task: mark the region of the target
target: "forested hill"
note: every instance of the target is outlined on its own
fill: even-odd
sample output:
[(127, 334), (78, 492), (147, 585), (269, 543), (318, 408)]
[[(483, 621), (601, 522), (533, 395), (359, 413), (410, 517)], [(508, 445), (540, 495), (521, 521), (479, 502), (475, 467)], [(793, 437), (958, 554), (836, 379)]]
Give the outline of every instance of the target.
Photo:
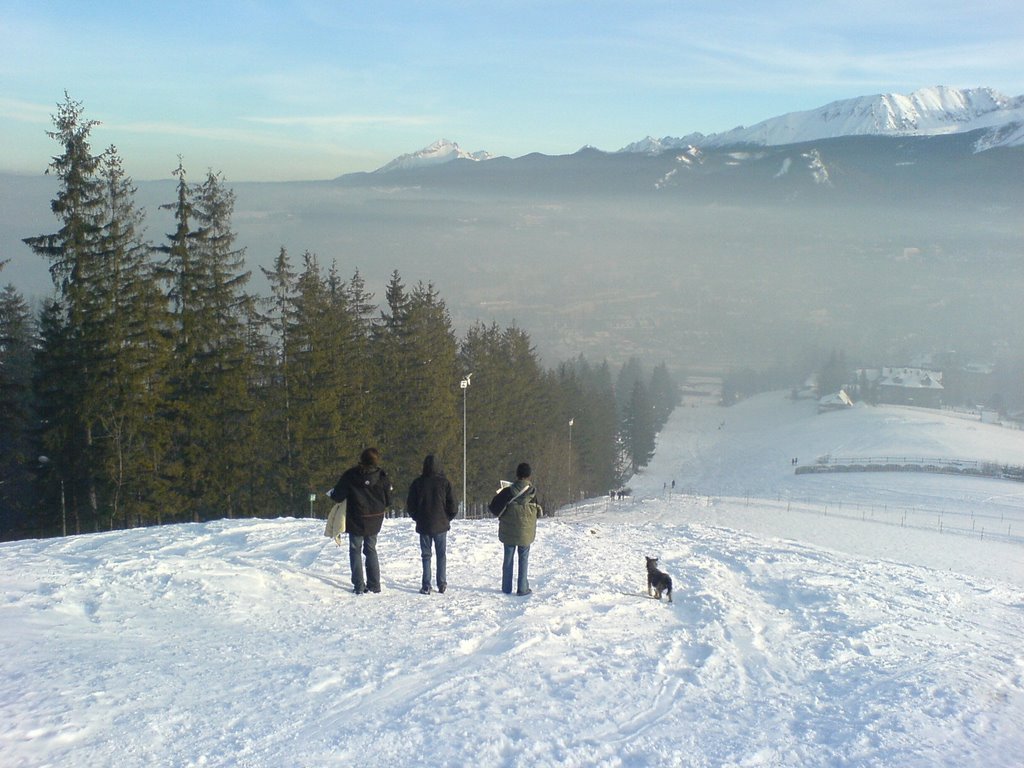
[(477, 322), (457, 338), (445, 301), (432, 283), (407, 286), (395, 270), (378, 302), (358, 270), (344, 280), (338, 263), (324, 264), (308, 251), (295, 261), (284, 247), (265, 274), (269, 295), (254, 295), (232, 222), (235, 194), (213, 170), (194, 182), (179, 165), (175, 195), (163, 206), (173, 213), (174, 229), (156, 244), (145, 239), (145, 216), (115, 148), (95, 155), (89, 144), (93, 124), (69, 98), (56, 115), (54, 136), (62, 149), (50, 168), (58, 183), (53, 231), (25, 239), (37, 256), (49, 263), (56, 293), (36, 317), (13, 286), (0, 296), (0, 472), (0, 537), (13, 538), (84, 532), (223, 517), (279, 516), (324, 512), (324, 492), (369, 444), (379, 447), (393, 483), (397, 508), (428, 452), (436, 455), (469, 505), (484, 503), (521, 460), (532, 463), (545, 505), (559, 505), (580, 494), (603, 493), (650, 458), (656, 432), (676, 403), (675, 386), (663, 364), (649, 374), (633, 359), (614, 377), (608, 365), (579, 358), (550, 370), (542, 365), (525, 330)]

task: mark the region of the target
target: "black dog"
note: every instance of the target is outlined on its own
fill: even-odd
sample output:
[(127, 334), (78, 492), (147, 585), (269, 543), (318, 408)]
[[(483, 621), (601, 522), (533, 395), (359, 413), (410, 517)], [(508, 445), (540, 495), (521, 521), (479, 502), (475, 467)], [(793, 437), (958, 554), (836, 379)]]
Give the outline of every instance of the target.
[(670, 576), (657, 568), (658, 558), (646, 557), (648, 588), (648, 595), (652, 597), (656, 596), (660, 600), (663, 593), (667, 593), (668, 598), (668, 602), (672, 603), (672, 580)]

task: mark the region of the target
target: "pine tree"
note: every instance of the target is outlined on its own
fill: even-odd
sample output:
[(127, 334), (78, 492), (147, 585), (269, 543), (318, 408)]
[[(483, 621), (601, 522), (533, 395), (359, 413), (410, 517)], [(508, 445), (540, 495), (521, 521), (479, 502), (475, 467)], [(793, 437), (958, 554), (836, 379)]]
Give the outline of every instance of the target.
[(194, 394), (205, 387), (199, 382), (197, 368), (201, 349), (198, 316), (200, 303), (198, 261), (193, 253), (193, 207), (184, 167), (180, 162), (175, 172), (177, 201), (160, 207), (173, 211), (175, 231), (167, 235), (167, 244), (156, 248), (167, 257), (158, 272), (166, 283), (172, 318), (171, 339), (173, 353), (168, 370), (168, 400), (164, 418), (174, 425), (167, 461), (162, 466), (170, 492), (167, 499), (169, 510), (174, 510), (173, 519), (188, 520), (197, 517), (202, 491), (199, 433), (193, 401)]
[(668, 371), (664, 362), (655, 367), (652, 373), (648, 390), (654, 413), (654, 431), (659, 432), (666, 423), (670, 415), (680, 402), (680, 395), (679, 388)]
[(171, 403), (177, 428), (173, 447), (175, 462), (169, 466), (181, 496), (179, 505), (184, 519), (202, 519), (218, 513), (232, 516), (244, 510), (241, 490), (247, 487), (253, 459), (251, 436), (252, 408), (250, 381), (254, 377), (250, 330), (255, 321), (254, 305), (244, 289), (250, 273), (244, 270), (244, 250), (234, 248), (235, 234), (230, 227), (235, 195), (225, 187), (220, 176), (210, 171), (200, 185), (188, 186), (184, 169), (179, 163), (177, 202), (166, 206), (173, 210), (177, 228), (161, 251), (168, 255), (162, 272), (170, 282), (169, 294), (173, 302), (174, 344)]
[(24, 299), (11, 284), (0, 291), (0, 539), (16, 538), (34, 532), (32, 522), (33, 500), (33, 469), (37, 464), (39, 454), (34, 440), (36, 415), (32, 398), (32, 350), (35, 334), (30, 310)]
[(345, 449), (340, 455), (357, 455), (362, 449), (380, 441), (375, 428), (380, 421), (382, 409), (381, 400), (376, 394), (381, 390), (380, 368), (373, 363), (378, 352), (373, 343), (374, 319), (377, 308), (358, 269), (347, 283), (339, 283), (336, 270), (332, 268), (328, 281), (339, 325), (337, 336), (337, 358), (345, 374), (344, 396), (340, 406), (344, 425)]
[(447, 308), (433, 285), (420, 283), (410, 294), (405, 319), (405, 353), (409, 362), (405, 369), (410, 371), (407, 392), (408, 410), (399, 416), (400, 432), (399, 444), (391, 449), (399, 461), (400, 477), (404, 486), (419, 474), (424, 456), (430, 452), (446, 465), (459, 451), (458, 386), (459, 378), (457, 357), (458, 347)]
[(74, 439), (79, 426), (77, 404), (68, 397), (67, 377), (72, 369), (72, 342), (66, 309), (57, 299), (44, 303), (39, 320), (39, 343), (34, 352), (33, 379), (32, 386), (41, 428), (40, 435), (40, 527), (64, 535), (83, 532), (79, 495), (80, 486), (75, 482), (81, 442)]
[(346, 373), (342, 361), (340, 335), (346, 325), (343, 303), (336, 304), (315, 256), (307, 251), (303, 257), (303, 267), (296, 280), (295, 294), (291, 302), (293, 323), (287, 342), (287, 354), (292, 370), (293, 435), (296, 449), (294, 484), (308, 493), (330, 484), (338, 472), (337, 464), (342, 448), (343, 415), (340, 407), (345, 386)]
[[(617, 459), (618, 421), (616, 416), (614, 388), (612, 383), (610, 367), (604, 360), (587, 378), (586, 386), (591, 404), (591, 413), (587, 420), (593, 424), (591, 436), (584, 441), (588, 457), (588, 466), (592, 467), (596, 481), (596, 487), (590, 490), (600, 493), (622, 484), (617, 469)], [(582, 425), (584, 430), (588, 430), (588, 425)]]
[(478, 323), (469, 329), (463, 341), (460, 355), (463, 371), (472, 374), (471, 385), (465, 393), (467, 417), (467, 500), (471, 503), (489, 500), (500, 479), (511, 477), (519, 461), (526, 461), (535, 466), (534, 482), (546, 493), (562, 486), (552, 480), (563, 469), (562, 462), (549, 458), (565, 446), (563, 411), (557, 405), (557, 388), (545, 377), (527, 333), (515, 327), (503, 329)]
[(621, 367), (615, 383), (615, 396), (620, 420), (624, 419), (629, 405), (635, 383), (644, 379), (642, 367), (638, 358), (634, 356), (629, 358)]
[(199, 271), (210, 279), (204, 286), (203, 312), (210, 344), (202, 361), (211, 386), (202, 415), (208, 448), (207, 491), (204, 501), (205, 514), (234, 516), (245, 511), (240, 494), (255, 460), (251, 435), (253, 405), (249, 383), (252, 377), (255, 310), (253, 298), (244, 290), (251, 273), (245, 269), (245, 250), (235, 246), (236, 235), (231, 226), (235, 197), (220, 175), (209, 170), (203, 181), (193, 190), (197, 227), (197, 253), (203, 266)]
[(296, 325), (296, 275), (292, 268), (286, 249), (282, 246), (271, 270), (260, 267), (270, 287), (270, 296), (261, 302), (267, 309), (259, 318), (270, 329), (265, 351), (260, 360), (259, 392), (256, 419), (260, 426), (257, 432), (261, 455), (268, 457), (273, 471), (264, 475), (262, 480), (253, 476), (249, 482), (255, 485), (254, 492), (262, 493), (265, 499), (278, 503), (285, 510), (300, 509), (297, 476), (298, 451), (296, 441), (296, 375), (292, 332)]
[(82, 106), (66, 95), (53, 119), (55, 130), (47, 132), (63, 148), (63, 153), (53, 158), (48, 170), (57, 176), (59, 184), (51, 209), (61, 224), (59, 232), (26, 238), (26, 242), (34, 252), (50, 261), (50, 270), (59, 298), (50, 308), (65, 313), (62, 319), (51, 318), (60, 328), (63, 369), (59, 380), (48, 385), (61, 388), (57, 397), (67, 404), (61, 409), (65, 420), (59, 425), (48, 422), (44, 431), (44, 440), (53, 444), (54, 437), (45, 433), (50, 429), (57, 430), (64, 442), (62, 473), (73, 504), (77, 533), (83, 516), (94, 527), (98, 526), (98, 478), (101, 474), (102, 458), (94, 448), (94, 433), (97, 423), (97, 409), (102, 397), (97, 368), (97, 360), (102, 342), (98, 313), (102, 310), (103, 270), (103, 225), (107, 207), (100, 173), (101, 157), (91, 152), (90, 133), (97, 122), (84, 119)]
[(151, 246), (142, 240), (143, 212), (135, 206), (135, 185), (124, 172), (117, 151), (111, 146), (103, 156), (100, 172), (107, 208), (102, 223), (102, 278), (95, 287), (96, 305), (90, 315), (90, 338), (95, 338), (93, 371), (95, 380), (97, 437), (107, 495), (105, 506), (109, 527), (153, 521), (162, 502), (163, 484), (159, 469), (167, 449), (168, 424), (160, 418), (166, 394), (164, 374), (169, 355), (167, 306), (156, 278)]
[(615, 444), (618, 428), (614, 395), (607, 363), (595, 369), (581, 356), (572, 362), (561, 365), (558, 372), (559, 386), (567, 406), (566, 417), (573, 419), (572, 450), (569, 484), (573, 489), (573, 497), (582, 491), (585, 495), (600, 494), (618, 485)]
[(478, 322), (467, 330), (460, 347), (460, 359), (463, 375), (471, 374), (470, 385), (463, 393), (465, 400), (467, 444), (466, 499), (467, 505), (485, 502), (493, 495), (500, 479), (507, 475), (509, 466), (513, 461), (511, 432), (516, 428), (518, 419), (507, 396), (512, 377), (511, 370), (512, 366), (503, 343), (503, 331), (495, 324), (488, 325)]
[(393, 483), (404, 488), (420, 471), (424, 454), (433, 453), (442, 463), (451, 460), (458, 452), (458, 384), (457, 345), (446, 306), (433, 285), (420, 283), (411, 291), (407, 290), (396, 270), (392, 275), (385, 294), (387, 305), (373, 334), (373, 352), (378, 361), (380, 411), (378, 432)]
[(634, 382), (623, 421), (622, 430), (623, 440), (633, 475), (647, 465), (653, 455), (655, 446), (655, 433), (653, 417), (653, 409), (647, 388), (643, 381), (638, 379)]

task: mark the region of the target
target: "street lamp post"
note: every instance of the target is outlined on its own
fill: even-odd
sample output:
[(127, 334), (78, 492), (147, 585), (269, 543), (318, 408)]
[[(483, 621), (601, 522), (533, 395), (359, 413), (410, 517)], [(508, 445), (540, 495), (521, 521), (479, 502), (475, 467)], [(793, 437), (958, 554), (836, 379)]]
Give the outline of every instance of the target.
[(569, 505), (573, 504), (572, 464), (572, 428), (574, 424), (574, 417), (571, 417), (568, 422), (569, 432), (568, 471), (569, 493)]
[(472, 373), (468, 373), (460, 382), (460, 387), (463, 392), (463, 463), (462, 502), (463, 518), (465, 518), (468, 510), (466, 497), (467, 477), (467, 418), (466, 413), (467, 391), (471, 383), (471, 379)]

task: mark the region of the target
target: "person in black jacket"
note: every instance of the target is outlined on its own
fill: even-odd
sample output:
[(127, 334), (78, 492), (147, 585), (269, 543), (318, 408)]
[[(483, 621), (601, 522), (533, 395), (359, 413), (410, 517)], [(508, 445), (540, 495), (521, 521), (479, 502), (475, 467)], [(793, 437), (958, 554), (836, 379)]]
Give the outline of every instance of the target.
[(411, 482), (407, 499), (407, 511), (416, 523), (416, 530), (419, 535), (422, 563), (422, 594), (431, 594), (431, 546), (436, 554), (436, 581), (438, 592), (444, 593), (447, 587), (446, 572), (446, 540), (451, 520), (455, 517), (456, 511), (451, 485), (434, 455), (427, 455), (424, 460), (422, 474)]
[[(392, 487), (387, 475), (380, 466), (380, 454), (378, 449), (370, 447), (362, 452), (358, 465), (347, 470), (339, 479), (328, 495), (336, 502), (346, 501), (346, 526), (349, 538), (349, 556), (354, 592), (359, 595), (368, 591), (377, 593), (381, 592), (379, 563), (376, 548), (377, 536), (381, 529), (385, 511), (391, 504), (391, 493)], [(365, 557), (366, 564), (365, 579), (360, 549)]]

